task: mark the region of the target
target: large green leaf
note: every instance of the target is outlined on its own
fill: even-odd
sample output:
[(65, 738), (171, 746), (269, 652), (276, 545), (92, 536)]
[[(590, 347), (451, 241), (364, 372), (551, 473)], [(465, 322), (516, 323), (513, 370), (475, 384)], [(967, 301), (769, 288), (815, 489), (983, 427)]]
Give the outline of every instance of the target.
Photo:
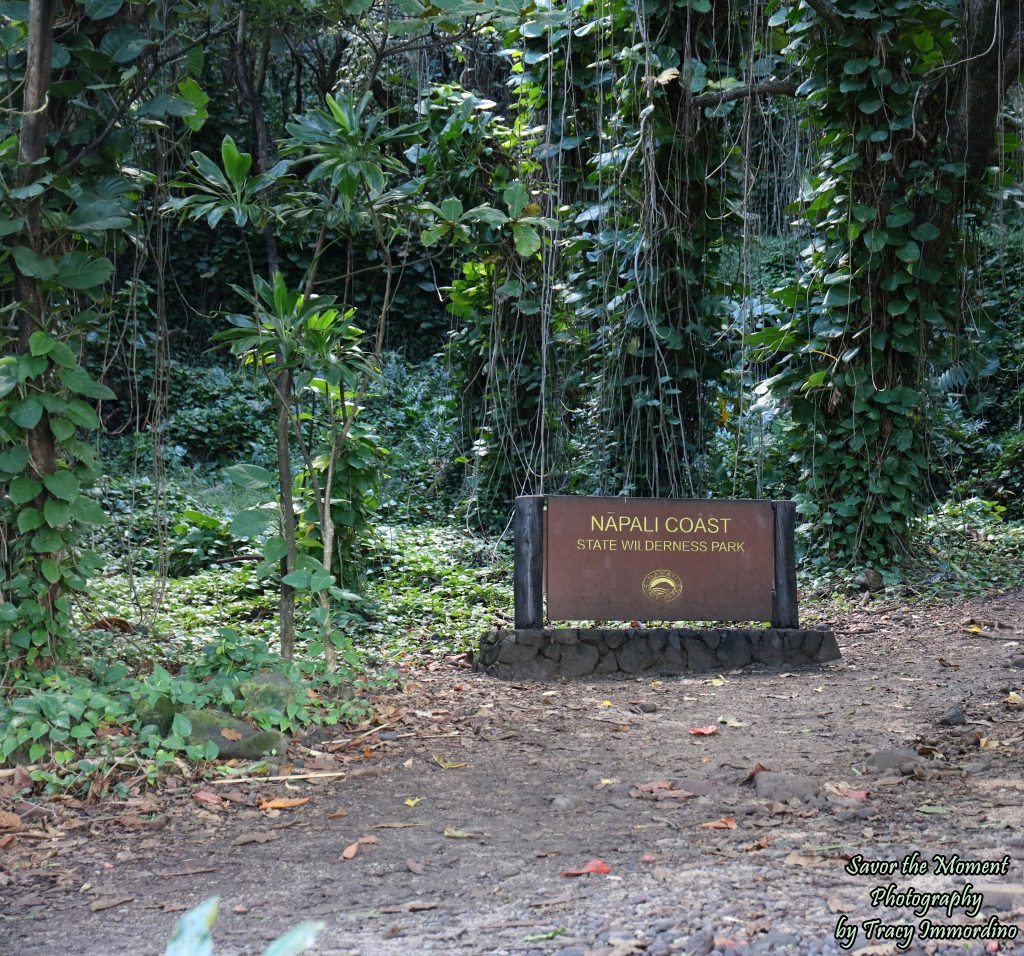
[(44, 522), (43, 514), (36, 508), (28, 508), (23, 510), (18, 514), (17, 521), (18, 530), (23, 533), (34, 530), (42, 526)]
[(147, 37), (139, 31), (129, 26), (121, 25), (110, 30), (103, 37), (100, 43), (100, 51), (110, 57), (115, 63), (126, 64), (136, 59), (150, 43)]
[(185, 124), (194, 132), (199, 131), (209, 116), (207, 108), (210, 98), (194, 79), (189, 77), (179, 84), (178, 88), (182, 97), (192, 105), (192, 114), (182, 114)]
[(164, 956), (213, 956), (213, 943), (210, 930), (216, 918), (219, 901), (217, 897), (212, 897), (188, 912), (178, 921), (173, 935), (165, 951)]
[(266, 511), (259, 509), (250, 509), (236, 514), (230, 523), (230, 531), (235, 537), (244, 538), (253, 538), (264, 532), (273, 517)]
[(22, 472), (27, 467), (30, 457), (28, 449), (25, 445), (17, 445), (0, 454), (0, 471), (10, 475), (16, 475)]
[(77, 394), (100, 400), (109, 400), (116, 397), (112, 390), (93, 379), (83, 368), (77, 366), (70, 368), (60, 368), (59, 375), (61, 382), (69, 389)]
[(315, 943), (318, 935), (324, 924), (317, 922), (303, 922), (269, 945), (265, 951), (263, 956), (297, 956), (312, 947)]
[(12, 480), (9, 486), (9, 494), (12, 501), (17, 505), (26, 503), (34, 499), (42, 491), (42, 486), (40, 482), (26, 475), (20, 475)]
[(59, 269), (58, 280), (62, 286), (72, 289), (81, 290), (97, 287), (107, 281), (113, 272), (113, 264), (105, 257), (95, 257), (83, 252), (74, 252), (63, 255), (59, 261)]
[(110, 519), (97, 501), (83, 495), (74, 501), (71, 505), (72, 514), (75, 519), (84, 523), (95, 525), (105, 525), (109, 523)]
[(514, 241), (517, 252), (522, 256), (527, 257), (534, 255), (541, 247), (541, 240), (536, 230), (531, 226), (521, 223), (514, 223), (512, 227)]
[(57, 498), (70, 502), (77, 498), (80, 492), (80, 482), (70, 471), (59, 471), (54, 473), (43, 476), (43, 482), (48, 491)]
[(8, 411), (8, 415), (15, 424), (24, 429), (32, 429), (39, 423), (44, 410), (40, 401), (34, 397), (29, 397), (20, 401), (13, 403)]
[(107, 19), (117, 13), (122, 7), (123, 0), (84, 0), (83, 4), (86, 15), (95, 20)]
[(68, 524), (72, 516), (72, 511), (71, 507), (67, 502), (58, 500), (53, 498), (50, 498), (45, 501), (43, 508), (44, 516), (48, 525), (52, 528), (62, 527)]
[(57, 272), (57, 266), (52, 258), (40, 256), (27, 247), (23, 246), (15, 246), (11, 251), (20, 273), (28, 277), (45, 279), (53, 277)]
[(18, 360), (13, 356), (6, 356), (0, 359), (0, 399), (2, 399), (16, 388), (19, 383), (19, 365)]
[(43, 331), (37, 331), (32, 333), (29, 339), (29, 348), (32, 356), (44, 356), (51, 352), (57, 342), (47, 333)]
[(261, 466), (245, 463), (241, 463), (224, 468), (222, 472), (227, 479), (234, 484), (247, 489), (253, 490), (270, 487), (273, 482), (274, 478), (271, 472)]
[(243, 185), (251, 167), (253, 159), (251, 154), (239, 151), (233, 139), (229, 136), (225, 136), (222, 142), (221, 152), (224, 169), (233, 185), (237, 188)]
[(68, 219), (69, 228), (82, 232), (101, 232), (111, 229), (121, 229), (130, 225), (131, 221), (125, 210), (120, 203), (107, 199), (97, 198), (79, 201), (78, 206)]
[(85, 402), (79, 399), (74, 399), (69, 402), (66, 412), (67, 417), (78, 426), (83, 428), (92, 429), (97, 428), (99, 423), (95, 410)]

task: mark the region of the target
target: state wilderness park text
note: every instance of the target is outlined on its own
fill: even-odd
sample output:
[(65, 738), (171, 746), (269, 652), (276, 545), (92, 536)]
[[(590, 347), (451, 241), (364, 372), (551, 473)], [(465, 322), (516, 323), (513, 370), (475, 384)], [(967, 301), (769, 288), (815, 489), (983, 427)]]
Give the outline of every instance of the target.
[[(606, 535), (610, 532), (619, 533), (616, 537), (577, 537), (576, 551), (595, 551), (719, 553), (745, 553), (745, 541), (728, 537), (732, 517), (675, 515), (633, 515), (611, 512), (590, 515), (590, 531)], [(645, 538), (632, 536), (637, 534), (646, 535), (675, 535), (671, 538)], [(704, 537), (679, 537), (699, 535)]]

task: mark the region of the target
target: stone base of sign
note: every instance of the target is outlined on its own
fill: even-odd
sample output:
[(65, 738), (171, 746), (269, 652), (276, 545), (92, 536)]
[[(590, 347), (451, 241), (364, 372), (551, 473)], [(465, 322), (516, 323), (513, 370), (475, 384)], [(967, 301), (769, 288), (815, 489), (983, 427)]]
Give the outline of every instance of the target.
[(483, 635), (473, 669), (507, 680), (549, 680), (615, 674), (676, 674), (737, 669), (753, 664), (793, 667), (815, 665), (840, 659), (841, 655), (834, 635), (830, 631), (786, 629), (591, 629), (497, 630)]

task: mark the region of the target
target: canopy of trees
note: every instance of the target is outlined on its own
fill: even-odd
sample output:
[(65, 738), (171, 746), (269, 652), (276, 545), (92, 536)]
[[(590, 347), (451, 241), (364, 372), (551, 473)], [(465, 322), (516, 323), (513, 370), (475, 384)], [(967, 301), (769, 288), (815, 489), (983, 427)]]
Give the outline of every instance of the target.
[(155, 475), (175, 453), (166, 424), (179, 363), (208, 361), (210, 348), (233, 354), (254, 376), (252, 417), (276, 422), (272, 448), (258, 461), (247, 443), (248, 416), (178, 426), (208, 441), (233, 482), (268, 499), (234, 516), (232, 534), (259, 543), (265, 573), (280, 576), (281, 650), (292, 653), (297, 599), (315, 617), (330, 662), (335, 620), (358, 587), (359, 540), (372, 521), (380, 451), (362, 416), (364, 404), (399, 402), (379, 376), (382, 355), (398, 351), (414, 362), (441, 352), (458, 401), (443, 450), (420, 466), (456, 483), (475, 520), (500, 526), (514, 494), (564, 491), (631, 495), (796, 497), (811, 559), (898, 575), (918, 518), (935, 500), (972, 495), (1020, 511), (1019, 213), (1021, 9), (992, 0), (636, 0), (302, 0), (241, 0), (237, 4), (10, 0), (0, 3), (0, 336), (0, 435), (2, 644), (8, 657), (51, 659), (68, 651), (73, 601), (100, 565), (87, 540), (108, 518), (92, 486), (106, 467), (100, 435), (145, 435)]

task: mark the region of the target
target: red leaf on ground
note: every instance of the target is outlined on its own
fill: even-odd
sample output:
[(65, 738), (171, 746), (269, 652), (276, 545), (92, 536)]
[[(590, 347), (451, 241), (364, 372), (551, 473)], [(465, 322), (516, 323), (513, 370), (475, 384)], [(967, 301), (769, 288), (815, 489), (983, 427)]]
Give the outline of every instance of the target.
[(864, 790), (855, 790), (840, 786), (836, 788), (840, 794), (851, 799), (860, 800), (864, 799), (868, 796), (870, 791)]
[(697, 736), (713, 735), (718, 733), (718, 727), (714, 725), (709, 725), (707, 726), (690, 728), (688, 731), (689, 734)]
[(260, 811), (273, 810), (288, 809), (300, 807), (310, 802), (310, 797), (302, 798), (284, 798), (262, 799), (258, 802)]
[(210, 792), (201, 790), (193, 794), (193, 799), (199, 802), (215, 806), (220, 806), (223, 802), (219, 796)]
[(706, 823), (700, 825), (701, 828), (720, 829), (736, 829), (737, 824), (734, 817), (725, 816), (718, 820)]
[(560, 874), (564, 877), (576, 877), (584, 875), (593, 874), (603, 875), (611, 872), (611, 868), (600, 859), (593, 859), (580, 868), (573, 868), (566, 870)]
[(653, 854), (649, 853), (645, 853), (642, 857), (642, 862), (646, 864), (651, 864), (657, 861), (657, 857)]
[(759, 773), (770, 770), (759, 762), (758, 762), (743, 781), (741, 781), (741, 784), (751, 784)]

